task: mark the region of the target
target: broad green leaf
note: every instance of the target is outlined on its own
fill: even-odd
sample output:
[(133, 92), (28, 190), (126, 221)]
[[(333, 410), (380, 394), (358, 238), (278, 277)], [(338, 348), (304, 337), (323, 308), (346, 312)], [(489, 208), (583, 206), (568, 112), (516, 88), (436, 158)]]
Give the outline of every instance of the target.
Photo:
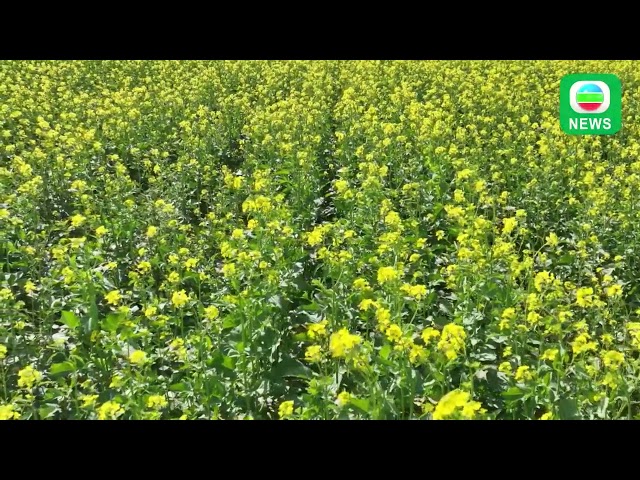
[(102, 325), (104, 329), (110, 332), (115, 332), (121, 323), (123, 317), (122, 314), (116, 313), (109, 313), (106, 318), (102, 321)]
[(559, 417), (564, 420), (573, 419), (578, 419), (578, 408), (577, 403), (575, 399), (563, 399), (559, 401)]
[(61, 311), (61, 321), (70, 328), (73, 329), (77, 328), (81, 323), (80, 319), (76, 315), (76, 314), (70, 311)]
[(482, 362), (486, 362), (495, 361), (497, 358), (496, 353), (486, 352), (485, 353), (481, 353), (476, 356), (477, 360), (481, 361)]
[(238, 320), (236, 316), (232, 315), (229, 315), (224, 318), (222, 325), (224, 329), (231, 328), (232, 328), (238, 325)]
[(68, 361), (52, 364), (49, 370), (50, 374), (60, 374), (65, 373), (72, 372), (76, 370), (76, 366), (72, 362)]
[(279, 308), (283, 308), (283, 299), (281, 295), (274, 295), (268, 299), (268, 303)]
[(385, 360), (387, 360), (392, 350), (391, 346), (389, 344), (385, 344), (380, 351), (380, 356)]
[(570, 254), (566, 254), (559, 258), (557, 263), (560, 265), (570, 265), (574, 263), (575, 261), (575, 256), (574, 256)]
[(352, 398), (349, 403), (349, 404), (362, 411), (366, 413), (369, 413), (369, 405), (370, 403), (368, 399), (354, 398)]
[(505, 398), (511, 400), (515, 400), (523, 396), (525, 394), (524, 393), (520, 388), (516, 387), (512, 387), (503, 392), (502, 394), (503, 398)]
[(308, 311), (319, 311), (321, 308), (317, 303), (313, 302), (313, 303), (301, 306), (300, 308), (303, 310)]
[(46, 405), (39, 408), (38, 410), (38, 414), (40, 419), (46, 419), (52, 417), (56, 412), (60, 411), (60, 407), (56, 405), (46, 404)]
[(297, 359), (290, 358), (284, 360), (275, 366), (272, 372), (272, 376), (277, 379), (286, 377), (311, 378), (312, 374), (311, 370)]
[(224, 356), (223, 359), (222, 365), (227, 368), (230, 369), (234, 369), (235, 365), (235, 362), (233, 358), (228, 356)]

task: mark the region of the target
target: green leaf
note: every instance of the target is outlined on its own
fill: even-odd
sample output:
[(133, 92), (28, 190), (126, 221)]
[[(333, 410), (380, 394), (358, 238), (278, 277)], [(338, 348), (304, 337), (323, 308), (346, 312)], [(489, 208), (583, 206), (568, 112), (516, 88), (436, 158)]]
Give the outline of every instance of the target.
[(366, 413), (370, 413), (369, 409), (369, 405), (370, 403), (368, 399), (354, 398), (353, 398), (349, 401), (349, 405), (351, 405), (360, 410)]
[(46, 405), (40, 408), (39, 407), (38, 414), (40, 419), (46, 419), (53, 416), (56, 412), (60, 411), (60, 407), (58, 405), (46, 404)]
[(574, 263), (575, 261), (575, 256), (574, 256), (570, 254), (566, 254), (564, 255), (558, 259), (557, 263), (560, 265), (570, 265)]
[(188, 388), (186, 384), (182, 382), (178, 383), (176, 383), (169, 386), (169, 390), (174, 391), (186, 391)]
[(89, 286), (89, 307), (87, 316), (84, 318), (84, 322), (83, 324), (85, 333), (90, 333), (97, 329), (99, 320), (99, 314), (97, 305), (95, 299), (96, 297), (95, 292), (95, 288), (91, 283)]
[(222, 365), (227, 368), (232, 370), (235, 366), (235, 362), (233, 358), (228, 356), (224, 356), (223, 359)]
[(433, 206), (433, 215), (434, 219), (442, 212), (444, 208), (444, 204), (439, 203)]
[(301, 306), (301, 310), (310, 311), (317, 311), (321, 310), (321, 308), (317, 303), (313, 302), (313, 303)]
[(432, 290), (423, 301), (423, 304), (426, 305), (432, 305), (436, 299), (437, 297), (437, 292), (434, 290)]
[(573, 419), (577, 419), (579, 418), (578, 414), (578, 410), (577, 403), (574, 399), (563, 399), (559, 401), (559, 417), (564, 420)]
[(508, 389), (504, 392), (502, 393), (502, 397), (505, 398), (509, 400), (516, 400), (524, 395), (524, 392), (519, 388), (514, 386)]
[(485, 352), (485, 353), (481, 353), (474, 357), (479, 361), (484, 362), (496, 361), (497, 357), (495, 353), (487, 352)]
[(61, 314), (61, 321), (70, 328), (73, 329), (77, 328), (81, 323), (79, 318), (76, 315), (76, 314), (70, 311), (62, 311)]
[(392, 350), (391, 346), (389, 344), (385, 344), (380, 351), (380, 356), (385, 360), (387, 360)]
[(52, 364), (49, 370), (50, 373), (54, 375), (72, 372), (76, 370), (75, 364), (69, 361), (65, 361), (58, 363)]
[(281, 295), (274, 295), (268, 299), (268, 303), (272, 305), (282, 309), (283, 307), (283, 299)]
[(102, 321), (102, 325), (104, 329), (112, 333), (116, 332), (116, 331), (120, 324), (123, 318), (122, 314), (118, 313), (111, 313)]
[(274, 378), (278, 379), (286, 377), (294, 377), (307, 379), (311, 378), (312, 374), (311, 370), (297, 359), (290, 358), (284, 360), (275, 366), (271, 373)]
[(229, 315), (224, 318), (222, 324), (223, 329), (232, 328), (238, 325), (237, 317), (233, 316), (234, 315)]

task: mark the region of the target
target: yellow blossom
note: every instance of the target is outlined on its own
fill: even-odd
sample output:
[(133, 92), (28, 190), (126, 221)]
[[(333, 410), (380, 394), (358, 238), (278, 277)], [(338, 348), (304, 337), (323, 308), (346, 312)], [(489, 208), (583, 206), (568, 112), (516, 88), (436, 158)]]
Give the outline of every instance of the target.
[(78, 227), (84, 223), (86, 219), (87, 218), (80, 214), (77, 214), (71, 217), (71, 225), (74, 227)]
[(368, 311), (370, 307), (376, 307), (378, 306), (377, 302), (372, 299), (365, 299), (361, 301), (359, 305), (359, 309), (363, 311)]
[(392, 324), (386, 329), (385, 333), (388, 339), (393, 342), (399, 340), (402, 336), (402, 330), (400, 326), (396, 324)]
[(281, 403), (279, 407), (278, 412), (280, 418), (286, 418), (292, 415), (293, 414), (294, 406), (294, 402), (292, 401), (285, 401)]
[(147, 356), (145, 352), (140, 350), (133, 350), (129, 355), (129, 360), (132, 364), (136, 365), (140, 365), (144, 364), (147, 360)]
[(421, 337), (425, 344), (428, 344), (432, 339), (436, 339), (440, 336), (440, 332), (437, 330), (431, 327), (427, 327), (422, 331), (421, 336)]
[(398, 278), (398, 274), (397, 270), (393, 267), (380, 267), (378, 271), (377, 278), (378, 283), (382, 285), (383, 284), (394, 280)]
[(452, 360), (456, 358), (460, 351), (464, 349), (464, 344), (466, 337), (466, 333), (462, 327), (453, 323), (449, 323), (444, 327), (437, 345), (438, 349), (445, 353), (447, 359)]
[(353, 283), (354, 288), (358, 290), (363, 290), (369, 287), (369, 284), (367, 280), (362, 278), (357, 278)]
[(8, 404), (4, 405), (0, 404), (0, 420), (12, 420), (20, 418), (20, 414), (16, 411), (14, 405)]
[(346, 356), (354, 347), (360, 343), (362, 339), (359, 335), (351, 334), (349, 332), (345, 327), (330, 336), (330, 340), (329, 347), (332, 357), (337, 358)]
[(533, 373), (529, 370), (531, 370), (529, 366), (523, 365), (525, 366), (519, 366), (517, 369), (514, 377), (516, 381), (525, 381), (529, 380), (533, 378)]
[(179, 308), (183, 306), (188, 302), (189, 298), (185, 290), (181, 290), (173, 293), (171, 299), (172, 304), (176, 307)]
[(622, 293), (622, 288), (619, 284), (614, 284), (606, 289), (606, 295), (609, 297), (617, 297), (621, 295)]
[(602, 357), (603, 362), (606, 367), (612, 370), (616, 370), (623, 364), (624, 360), (624, 354), (618, 351), (611, 350), (604, 353)]
[(305, 355), (305, 360), (312, 363), (320, 362), (322, 359), (322, 350), (320, 345), (312, 345), (306, 348)]
[(587, 307), (592, 306), (594, 302), (593, 299), (593, 292), (594, 294), (593, 288), (589, 287), (582, 287), (577, 290), (576, 295), (576, 305), (583, 307)]
[(514, 217), (510, 217), (512, 218), (507, 218), (503, 219), (503, 226), (502, 233), (506, 235), (507, 235), (513, 232), (518, 223), (517, 219)]
[(351, 401), (352, 395), (345, 391), (343, 391), (337, 396), (336, 400), (336, 404), (341, 407), (345, 406)]
[(101, 420), (114, 419), (123, 414), (124, 410), (120, 404), (116, 402), (112, 401), (107, 401), (99, 407), (98, 412), (98, 419)]
[(210, 306), (209, 306), (204, 309), (205, 317), (208, 320), (215, 320), (219, 315), (219, 310), (216, 306), (212, 305)]
[(18, 387), (23, 388), (30, 389), (42, 379), (42, 373), (37, 370), (31, 366), (27, 366), (18, 372)]
[(114, 291), (111, 291), (105, 295), (105, 299), (107, 303), (114, 306), (118, 304), (121, 298), (120, 292), (116, 290), (112, 290)]
[(82, 407), (85, 408), (92, 407), (95, 403), (99, 397), (99, 395), (82, 395), (78, 398), (82, 401)]
[(509, 373), (512, 371), (512, 367), (510, 362), (506, 361), (499, 364), (498, 370), (503, 373)]
[(323, 320), (323, 321), (315, 323), (311, 323), (307, 325), (307, 334), (310, 339), (316, 339), (314, 338), (325, 336), (327, 332), (326, 333), (327, 320)]
[(163, 395), (150, 395), (147, 399), (147, 407), (151, 409), (159, 409), (157, 410), (164, 408), (168, 403), (165, 396)]

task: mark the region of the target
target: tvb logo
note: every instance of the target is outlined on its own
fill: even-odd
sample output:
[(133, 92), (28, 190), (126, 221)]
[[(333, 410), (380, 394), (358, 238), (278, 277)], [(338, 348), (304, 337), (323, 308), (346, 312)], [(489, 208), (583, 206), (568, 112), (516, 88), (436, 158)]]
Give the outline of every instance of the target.
[(566, 133), (572, 135), (611, 135), (617, 133), (621, 127), (621, 83), (617, 76), (610, 74), (570, 74), (562, 78), (560, 84), (560, 121), (562, 130)]

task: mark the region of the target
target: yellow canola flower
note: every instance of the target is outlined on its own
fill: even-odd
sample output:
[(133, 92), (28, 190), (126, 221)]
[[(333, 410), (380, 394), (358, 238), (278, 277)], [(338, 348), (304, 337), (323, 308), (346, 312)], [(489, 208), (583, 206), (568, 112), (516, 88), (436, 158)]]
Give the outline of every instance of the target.
[(185, 290), (181, 290), (173, 293), (171, 298), (171, 302), (175, 307), (179, 308), (183, 306), (188, 302), (189, 298)]
[(352, 395), (346, 391), (342, 391), (337, 397), (336, 399), (336, 403), (338, 406), (343, 407), (347, 405), (351, 400), (352, 399)]
[(517, 219), (514, 217), (510, 217), (512, 218), (505, 218), (503, 221), (503, 225), (502, 232), (504, 235), (508, 235), (513, 232), (518, 223)]
[(114, 291), (111, 291), (105, 295), (105, 299), (107, 303), (114, 306), (118, 304), (121, 298), (120, 292), (116, 290), (112, 290)]
[(124, 413), (124, 410), (120, 404), (114, 401), (107, 401), (98, 408), (98, 419), (100, 420), (115, 419)]
[(606, 368), (613, 370), (617, 370), (624, 362), (625, 357), (623, 353), (618, 351), (611, 350), (604, 353), (602, 357), (603, 362)]
[(283, 419), (290, 417), (293, 413), (294, 409), (294, 402), (292, 401), (285, 401), (280, 404), (278, 411), (279, 417)]
[(209, 306), (204, 309), (205, 317), (208, 320), (215, 320), (219, 315), (219, 310), (216, 306), (212, 305), (210, 306)]
[(448, 360), (452, 360), (456, 358), (460, 352), (464, 349), (465, 345), (466, 333), (462, 327), (453, 323), (449, 323), (444, 327), (437, 345), (437, 348), (444, 353)]
[(327, 332), (326, 327), (328, 323), (327, 320), (323, 320), (323, 321), (315, 323), (311, 323), (307, 325), (307, 336), (311, 339), (316, 339), (314, 338), (325, 336)]
[(144, 364), (147, 360), (147, 356), (145, 352), (140, 350), (135, 350), (129, 354), (129, 360), (132, 364), (136, 365), (140, 365)]
[(322, 349), (320, 345), (312, 345), (306, 348), (305, 355), (305, 360), (311, 363), (316, 363), (322, 361)]
[(471, 397), (469, 393), (458, 389), (445, 394), (439, 401), (435, 408), (432, 418), (435, 420), (441, 420), (453, 417), (458, 412), (465, 418), (470, 419), (474, 418), (482, 409), (480, 403), (475, 401), (470, 400)]
[(147, 407), (151, 409), (161, 409), (167, 406), (169, 404), (168, 403), (165, 396), (163, 395), (150, 395), (147, 400)]
[(19, 419), (20, 415), (18, 411), (16, 411), (15, 406), (10, 404), (0, 405), (0, 420), (10, 420)]
[(74, 227), (78, 227), (82, 225), (86, 220), (86, 219), (87, 218), (80, 214), (75, 214), (77, 215), (72, 216), (70, 220), (71, 220), (71, 225)]
[(332, 357), (337, 358), (344, 357), (354, 349), (357, 345), (361, 343), (362, 339), (359, 335), (351, 334), (349, 332), (345, 327), (330, 336), (329, 349)]
[(399, 278), (399, 272), (393, 267), (389, 266), (387, 267), (380, 267), (378, 271), (377, 278), (378, 283), (382, 285), (383, 284), (394, 280)]
[(17, 380), (18, 387), (28, 389), (32, 388), (35, 385), (42, 379), (42, 373), (37, 370), (31, 366), (27, 366), (18, 372), (18, 382)]

